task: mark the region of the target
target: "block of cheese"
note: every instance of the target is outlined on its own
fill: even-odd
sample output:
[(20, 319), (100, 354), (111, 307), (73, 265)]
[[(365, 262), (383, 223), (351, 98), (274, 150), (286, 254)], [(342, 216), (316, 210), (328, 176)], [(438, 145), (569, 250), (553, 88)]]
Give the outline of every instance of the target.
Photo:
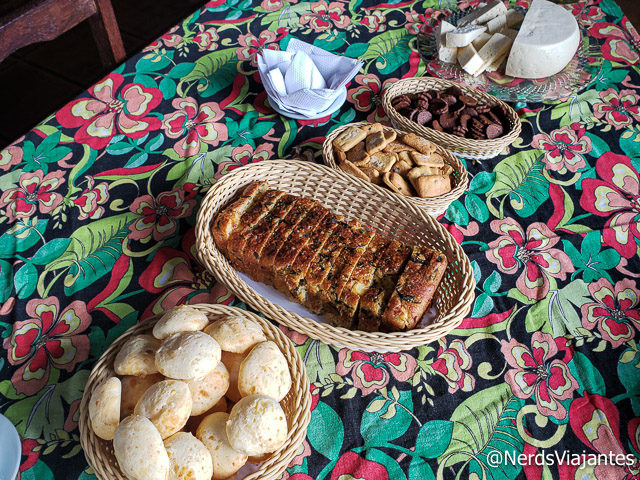
[(486, 26), (474, 25), (467, 25), (467, 26), (446, 32), (446, 47), (454, 47), (458, 48), (467, 46), (476, 38), (486, 30)]
[(520, 25), (524, 19), (524, 15), (514, 9), (509, 9), (506, 13), (506, 23), (509, 28)]
[(495, 33), (500, 32), (507, 27), (507, 20), (506, 15), (502, 14), (492, 19), (486, 24), (487, 32), (490, 33)]
[(472, 43), (472, 44), (476, 50), (480, 50), (489, 40), (492, 36), (490, 33), (484, 32), (476, 38)]
[(457, 58), (457, 47), (446, 47), (446, 33), (455, 30), (455, 26), (443, 20), (436, 28), (435, 35), (438, 54), (438, 58), (445, 63), (455, 63)]
[(496, 58), (493, 62), (486, 66), (485, 71), (490, 72), (494, 72), (498, 70), (503, 63), (506, 63), (506, 59), (509, 53), (508, 49), (500, 56)]
[(495, 33), (491, 38), (478, 52), (478, 54), (483, 61), (482, 67), (476, 75), (484, 71), (487, 67), (491, 65), (498, 59), (507, 55), (512, 44), (512, 40), (508, 37), (499, 33)]
[(514, 29), (510, 28), (503, 29), (500, 33), (514, 40), (518, 34), (518, 31)]
[(470, 44), (458, 50), (458, 61), (461, 67), (468, 73), (472, 75), (477, 75), (480, 70), (484, 64), (484, 60), (480, 57), (478, 53), (475, 49), (472, 44)]
[(457, 23), (457, 27), (463, 27), (473, 23), (478, 24), (482, 24), (501, 14), (506, 14), (508, 9), (501, 0), (494, 0), (483, 7), (475, 9), (470, 13), (459, 19)]
[(541, 78), (556, 74), (566, 66), (574, 55), (580, 42), (580, 33), (576, 19), (570, 12), (561, 6), (546, 0), (533, 0), (513, 44), (506, 66), (506, 75), (523, 78)]

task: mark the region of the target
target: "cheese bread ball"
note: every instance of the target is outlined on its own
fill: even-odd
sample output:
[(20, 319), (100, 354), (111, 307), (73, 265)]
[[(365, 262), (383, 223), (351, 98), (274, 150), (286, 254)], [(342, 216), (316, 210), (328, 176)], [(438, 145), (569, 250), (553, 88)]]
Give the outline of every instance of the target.
[(164, 379), (163, 375), (157, 374), (153, 374), (144, 376), (124, 376), (121, 378), (122, 390), (122, 397), (120, 409), (121, 413), (121, 418), (123, 418), (133, 414), (135, 406), (144, 393), (148, 388)]
[(165, 448), (169, 457), (174, 476), (176, 480), (210, 480), (213, 474), (213, 467), (211, 455), (203, 443), (190, 433), (186, 432), (178, 432), (173, 435), (164, 441)]
[(194, 308), (185, 305), (181, 305), (173, 308), (164, 314), (155, 324), (153, 330), (153, 336), (158, 339), (162, 340), (175, 333), (190, 331), (195, 331), (202, 330), (208, 323), (208, 318), (204, 313)]
[(190, 389), (193, 402), (191, 416), (201, 415), (213, 407), (225, 394), (229, 387), (229, 372), (223, 363), (220, 361), (216, 367), (202, 378), (197, 379), (193, 379), (186, 381)]
[(287, 437), (288, 429), (285, 413), (279, 403), (272, 398), (264, 395), (251, 395), (241, 399), (231, 410), (226, 427), (228, 438), (233, 448), (251, 456), (257, 456), (275, 451), (284, 444)]
[(238, 377), (241, 364), (247, 356), (249, 352), (247, 352), (240, 354), (230, 352), (222, 351), (221, 358), (229, 373), (229, 387), (226, 395), (231, 401), (236, 402), (241, 398), (241, 396), (238, 390)]
[(201, 378), (213, 370), (220, 363), (221, 353), (220, 346), (211, 336), (199, 331), (176, 333), (166, 338), (156, 353), (155, 364), (158, 370), (166, 377), (183, 380)]
[(137, 415), (133, 415), (124, 419), (116, 430), (113, 440), (114, 453), (123, 472), (132, 480), (167, 480), (170, 469), (170, 461), (161, 437), (159, 433), (150, 420), (145, 417)]
[(89, 405), (89, 415), (91, 422), (92, 429), (97, 436), (105, 440), (112, 440), (120, 419), (121, 389), (121, 381), (116, 377), (110, 377), (96, 388), (92, 394)]
[(229, 414), (222, 412), (218, 412), (206, 416), (196, 431), (196, 436), (207, 448), (211, 455), (213, 463), (213, 478), (217, 480), (226, 478), (237, 472), (247, 462), (247, 455), (234, 449), (230, 444), (227, 437), (227, 428), (226, 426)]
[(290, 389), (292, 383), (289, 368), (286, 359), (276, 344), (271, 341), (266, 341), (255, 346), (241, 364), (238, 377), (238, 389), (241, 396), (260, 394), (269, 396), (278, 401), (282, 400)]
[(222, 350), (237, 353), (243, 353), (258, 343), (266, 341), (267, 339), (261, 327), (255, 322), (247, 318), (240, 316), (232, 316), (215, 321), (203, 331), (212, 336), (219, 344)]
[(190, 417), (184, 429), (186, 431), (196, 433), (197, 428), (207, 415), (217, 412), (222, 412), (227, 413), (229, 409), (225, 397), (222, 397), (213, 407), (204, 413), (200, 415)]
[(126, 341), (117, 355), (114, 361), (114, 366), (115, 372), (119, 375), (137, 375), (135, 376), (149, 375), (158, 372), (155, 362), (155, 358), (156, 352), (160, 346), (160, 341), (149, 335), (145, 334), (135, 336)]
[(188, 386), (185, 382), (177, 380), (164, 380), (152, 386), (146, 390), (136, 405), (134, 410), (134, 414), (143, 416), (149, 419), (157, 429), (163, 439), (168, 437), (180, 430), (186, 423), (191, 413), (192, 403), (191, 394)]

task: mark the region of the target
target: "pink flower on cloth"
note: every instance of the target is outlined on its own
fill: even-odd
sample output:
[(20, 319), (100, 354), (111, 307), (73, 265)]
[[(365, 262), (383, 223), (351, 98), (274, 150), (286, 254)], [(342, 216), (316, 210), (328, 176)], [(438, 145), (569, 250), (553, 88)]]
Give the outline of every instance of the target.
[(23, 153), (23, 149), (13, 144), (0, 151), (0, 170), (7, 171), (22, 161)]
[(596, 171), (599, 178), (583, 180), (582, 185), (583, 192), (579, 203), (586, 211), (602, 217), (610, 217), (607, 221), (602, 235), (604, 243), (612, 247), (624, 257), (629, 258), (637, 255), (640, 232), (638, 226), (640, 219), (640, 180), (638, 172), (631, 163), (630, 159), (625, 156), (607, 152), (596, 161)]
[(386, 354), (355, 351), (343, 349), (339, 352), (339, 356), (335, 371), (342, 376), (350, 375), (353, 380), (353, 385), (361, 391), (363, 396), (367, 395), (386, 386), (392, 376), (399, 381), (406, 381), (415, 373), (416, 361), (412, 356), (404, 353), (390, 353)]
[(235, 169), (248, 164), (266, 160), (274, 156), (273, 147), (272, 143), (263, 143), (254, 148), (250, 144), (246, 144), (233, 148), (231, 155), (231, 160), (221, 162), (214, 176), (217, 180), (218, 179)]
[(519, 398), (524, 399), (534, 396), (539, 413), (560, 420), (566, 418), (567, 410), (561, 402), (573, 397), (573, 393), (578, 387), (578, 383), (571, 373), (567, 364), (562, 360), (554, 358), (558, 353), (559, 349), (553, 337), (549, 333), (535, 332), (532, 337), (530, 349), (512, 338), (509, 342), (502, 340), (501, 350), (510, 368), (505, 375), (505, 381), (509, 384), (514, 395)]
[(507, 218), (502, 220), (495, 220), (491, 222), (491, 229), (496, 233), (501, 235), (498, 239), (490, 243), (486, 254), (488, 260), (495, 264), (501, 272), (509, 274), (516, 274), (523, 266), (524, 268), (516, 282), (517, 289), (532, 300), (545, 298), (549, 290), (549, 276), (564, 280), (567, 274), (575, 270), (569, 257), (562, 251), (553, 247), (559, 242), (559, 238), (544, 223), (538, 222), (529, 225), (525, 233), (522, 228), (514, 219)]
[(635, 120), (636, 122), (640, 121), (640, 96), (636, 95), (634, 91), (630, 89), (624, 89), (618, 92), (613, 88), (611, 88), (599, 93), (603, 102), (594, 103), (593, 107), (594, 115), (599, 119), (603, 119), (606, 123), (611, 125), (617, 130), (627, 127)]
[(103, 205), (109, 200), (108, 184), (105, 182), (101, 182), (96, 185), (95, 181), (92, 177), (88, 177), (87, 187), (83, 190), (79, 196), (73, 200), (74, 205), (78, 208), (79, 212), (78, 217), (80, 220), (95, 219), (101, 218), (105, 210)]
[(55, 296), (44, 299), (31, 299), (26, 306), (27, 320), (20, 320), (14, 323), (10, 336), (4, 339), (3, 347), (7, 352), (8, 362), (14, 366), (21, 366), (14, 373), (11, 380), (14, 387), (19, 394), (33, 395), (43, 388), (49, 378), (51, 366), (71, 372), (76, 364), (87, 359), (91, 342), (86, 334), (82, 334), (90, 325), (91, 319), (84, 302), (78, 300), (72, 302), (61, 312), (59, 301)]
[(173, 99), (172, 106), (177, 109), (163, 118), (162, 127), (168, 137), (174, 139), (181, 138), (172, 146), (179, 156), (185, 158), (199, 153), (206, 144), (215, 146), (229, 138), (226, 124), (217, 122), (225, 116), (216, 102), (203, 103), (199, 106), (197, 100), (191, 97)]
[(7, 189), (0, 198), (0, 207), (6, 208), (5, 212), (10, 222), (18, 218), (26, 218), (31, 216), (38, 210), (43, 214), (47, 214), (54, 210), (63, 200), (63, 195), (55, 191), (59, 187), (65, 182), (65, 172), (61, 170), (49, 173), (45, 176), (42, 170), (37, 170), (33, 172), (23, 172), (18, 182), (18, 187)]
[[(277, 34), (268, 30), (263, 30), (258, 37), (251, 33), (238, 35), (238, 43), (240, 47), (236, 49), (236, 55), (239, 61), (249, 61), (253, 67), (257, 67), (257, 55), (265, 49), (279, 50), (279, 46), (277, 42), (279, 38)], [(278, 34), (282, 35), (287, 31), (283, 29), (278, 29)]]
[(465, 345), (461, 340), (455, 339), (445, 348), (440, 346), (436, 360), (429, 366), (449, 384), (449, 393), (454, 393), (459, 390), (466, 391), (472, 391), (475, 385), (475, 378), (466, 371), (471, 368), (472, 362), (472, 358)]
[(160, 128), (161, 123), (159, 119), (149, 114), (162, 101), (162, 94), (160, 90), (133, 83), (125, 85), (119, 93), (118, 90), (124, 81), (124, 77), (117, 73), (112, 73), (89, 89), (89, 94), (93, 97), (77, 99), (67, 104), (56, 114), (56, 118), (60, 125), (67, 128), (78, 128), (74, 136), (75, 142), (84, 143), (96, 150), (104, 148), (110, 141), (112, 137), (119, 133), (133, 139), (141, 138), (149, 132)]
[(381, 102), (383, 92), (385, 87), (396, 82), (398, 78), (387, 78), (382, 83), (377, 75), (371, 73), (367, 74), (357, 74), (355, 78), (356, 86), (347, 90), (347, 101), (352, 102), (357, 111), (372, 112), (367, 116), (367, 120), (372, 123), (386, 120), (387, 118)]
[(590, 331), (596, 326), (604, 340), (608, 341), (613, 347), (617, 347), (633, 338), (636, 333), (636, 329), (640, 330), (640, 311), (638, 307), (640, 300), (640, 294), (634, 281), (629, 278), (616, 282), (615, 287), (607, 279), (602, 278), (596, 282), (589, 284), (589, 291), (595, 302), (587, 303), (581, 306), (582, 318), (582, 326)]
[(345, 4), (338, 2), (328, 2), (324, 0), (319, 1), (310, 3), (310, 12), (304, 13), (300, 16), (300, 24), (309, 26), (314, 32), (323, 32), (335, 28), (344, 29), (350, 24), (350, 17), (345, 14)]
[(553, 131), (549, 134), (544, 133), (538, 134), (533, 137), (532, 146), (538, 149), (545, 150), (543, 160), (549, 170), (562, 172), (567, 171), (574, 172), (586, 166), (584, 154), (589, 153), (592, 149), (591, 139), (585, 135), (585, 129), (579, 124), (574, 124), (570, 126), (565, 126)]

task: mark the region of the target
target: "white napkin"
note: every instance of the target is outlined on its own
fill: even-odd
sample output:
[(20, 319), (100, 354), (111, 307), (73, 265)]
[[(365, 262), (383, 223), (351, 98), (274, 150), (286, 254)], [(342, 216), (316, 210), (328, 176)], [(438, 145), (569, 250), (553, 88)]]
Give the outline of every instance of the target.
[(271, 101), (275, 102), (282, 110), (312, 116), (329, 108), (341, 92), (344, 87), (356, 74), (362, 66), (363, 62), (331, 53), (302, 41), (291, 38), (286, 51), (264, 50), (258, 57), (258, 68), (266, 91)]

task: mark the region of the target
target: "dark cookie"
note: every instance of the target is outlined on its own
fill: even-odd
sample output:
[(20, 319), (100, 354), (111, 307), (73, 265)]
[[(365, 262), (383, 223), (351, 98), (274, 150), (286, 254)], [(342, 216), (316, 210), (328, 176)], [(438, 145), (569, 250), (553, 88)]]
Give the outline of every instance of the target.
[(432, 120), (433, 116), (429, 111), (425, 110), (421, 110), (418, 114), (415, 121), (419, 124), (424, 126)]
[(498, 124), (494, 123), (487, 126), (486, 131), (486, 137), (490, 139), (493, 139), (498, 137), (502, 135), (504, 130), (502, 126)]
[(444, 130), (437, 120), (433, 120), (431, 127), (432, 128), (435, 130), (443, 132)]
[(445, 93), (458, 97), (462, 95), (463, 95), (463, 91), (457, 86), (451, 86), (444, 90)]
[(464, 103), (468, 106), (471, 107), (475, 107), (478, 103), (475, 99), (466, 95), (461, 95), (460, 97), (459, 95), (459, 100)]
[(435, 115), (440, 115), (448, 112), (448, 104), (442, 100), (440, 99), (432, 99), (429, 106), (429, 110)]
[(407, 99), (408, 100), (402, 100), (393, 104), (393, 107), (397, 110), (401, 110), (407, 108), (411, 106), (411, 102)]
[(462, 109), (462, 113), (470, 116), (471, 117), (476, 117), (478, 116), (478, 112), (473, 108), (469, 107), (466, 107), (463, 111)]
[(451, 130), (456, 126), (457, 122), (457, 116), (454, 114), (450, 113), (446, 113), (441, 115), (440, 114), (439, 121), (440, 125), (446, 130)]
[(485, 104), (479, 103), (474, 107), (480, 115), (488, 112), (491, 110), (489, 106)]
[(453, 105), (457, 103), (457, 97), (456, 97), (452, 95), (443, 95), (442, 98), (449, 106)]

